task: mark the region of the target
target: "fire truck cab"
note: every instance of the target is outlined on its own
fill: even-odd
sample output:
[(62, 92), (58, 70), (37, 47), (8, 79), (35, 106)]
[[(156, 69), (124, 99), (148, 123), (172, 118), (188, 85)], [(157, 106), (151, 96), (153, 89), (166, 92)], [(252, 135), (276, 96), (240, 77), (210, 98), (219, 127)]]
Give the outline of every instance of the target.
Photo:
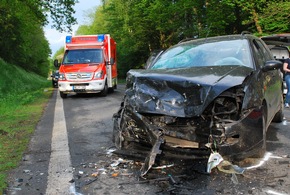
[(103, 96), (107, 95), (108, 91), (114, 91), (117, 87), (117, 71), (116, 48), (116, 42), (111, 38), (109, 34), (101, 34), (99, 35), (66, 36), (65, 45), (65, 51), (61, 64), (56, 59), (54, 62), (54, 66), (59, 67), (59, 71), (58, 90), (59, 88), (61, 98), (66, 98), (67, 94), (90, 93), (99, 93)]

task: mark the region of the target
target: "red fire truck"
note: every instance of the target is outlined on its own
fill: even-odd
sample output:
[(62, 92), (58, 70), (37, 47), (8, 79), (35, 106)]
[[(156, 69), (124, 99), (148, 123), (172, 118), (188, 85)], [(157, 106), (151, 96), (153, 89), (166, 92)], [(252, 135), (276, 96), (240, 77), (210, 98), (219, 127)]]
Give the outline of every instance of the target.
[(65, 45), (65, 51), (61, 64), (56, 59), (54, 62), (54, 66), (59, 67), (59, 71), (58, 90), (59, 88), (61, 98), (66, 98), (67, 94), (88, 93), (99, 93), (103, 96), (107, 95), (108, 91), (114, 91), (117, 86), (117, 71), (116, 48), (116, 44), (109, 34), (101, 34), (99, 35), (66, 36)]

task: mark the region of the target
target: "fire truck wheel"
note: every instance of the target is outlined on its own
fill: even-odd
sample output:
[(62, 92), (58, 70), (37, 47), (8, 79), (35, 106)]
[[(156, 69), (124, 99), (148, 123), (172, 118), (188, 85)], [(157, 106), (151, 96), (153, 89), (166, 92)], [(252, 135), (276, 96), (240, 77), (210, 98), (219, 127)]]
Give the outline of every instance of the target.
[(108, 93), (113, 93), (114, 92), (114, 88), (109, 88), (108, 91)]
[(60, 92), (61, 99), (62, 98), (66, 98), (67, 96), (67, 94), (65, 94), (62, 92)]
[(100, 93), (100, 95), (104, 97), (107, 96), (108, 90), (108, 86), (106, 81), (104, 88)]

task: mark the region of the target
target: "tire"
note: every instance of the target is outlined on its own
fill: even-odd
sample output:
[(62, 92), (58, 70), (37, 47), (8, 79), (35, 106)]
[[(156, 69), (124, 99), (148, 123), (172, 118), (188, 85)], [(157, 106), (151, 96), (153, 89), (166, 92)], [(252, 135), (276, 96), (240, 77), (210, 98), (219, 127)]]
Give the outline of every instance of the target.
[(60, 92), (61, 99), (62, 97), (63, 99), (67, 97), (67, 94), (66, 94), (62, 92)]
[(284, 117), (283, 108), (283, 94), (281, 97), (281, 105), (280, 109), (275, 115), (272, 121), (278, 123), (282, 122)]
[(282, 122), (284, 117), (283, 110), (279, 110), (275, 115), (272, 121), (277, 123), (281, 123)]
[(52, 84), (53, 88), (57, 88), (57, 83), (54, 81), (52, 81)]
[(117, 84), (115, 85), (111, 88), (109, 88), (109, 93), (113, 93), (116, 88), (117, 90)]
[(100, 96), (104, 97), (107, 96), (109, 88), (108, 90), (108, 86), (106, 81), (104, 88), (100, 93)]
[(108, 91), (108, 93), (113, 93), (114, 92), (114, 88), (109, 88)]
[(263, 125), (262, 129), (263, 133), (262, 145), (252, 157), (257, 158), (263, 158), (266, 152), (266, 139), (267, 123), (266, 125), (267, 121), (267, 109), (265, 105), (263, 105), (262, 112), (263, 113), (262, 116), (262, 127)]

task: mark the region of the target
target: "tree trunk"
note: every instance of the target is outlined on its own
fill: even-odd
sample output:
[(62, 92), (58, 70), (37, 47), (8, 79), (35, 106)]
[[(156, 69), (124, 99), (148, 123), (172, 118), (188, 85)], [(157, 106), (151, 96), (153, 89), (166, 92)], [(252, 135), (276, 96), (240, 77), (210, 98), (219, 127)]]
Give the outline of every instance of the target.
[(253, 9), (252, 14), (253, 15), (253, 19), (255, 23), (256, 28), (259, 34), (262, 34), (262, 32), (263, 34), (262, 29), (259, 23), (258, 14), (255, 9)]

